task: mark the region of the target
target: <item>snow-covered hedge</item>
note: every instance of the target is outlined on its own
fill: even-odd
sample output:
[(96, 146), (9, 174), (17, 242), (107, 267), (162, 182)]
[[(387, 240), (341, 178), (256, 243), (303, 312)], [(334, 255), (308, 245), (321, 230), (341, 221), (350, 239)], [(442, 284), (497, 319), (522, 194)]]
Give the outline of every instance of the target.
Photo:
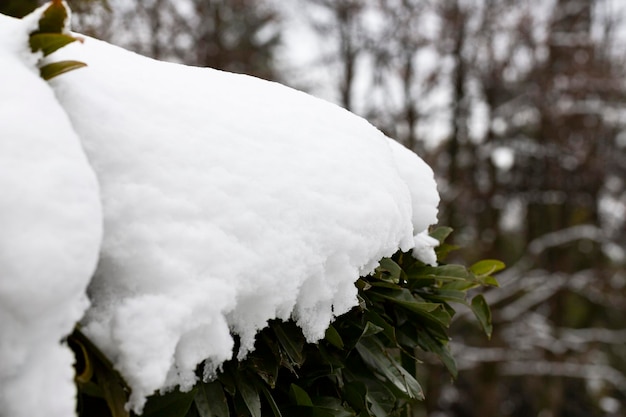
[[(336, 106), (275, 83), (241, 75), (154, 61), (91, 38), (69, 33), (69, 12), (61, 1), (53, 1), (21, 20), (0, 16), (0, 237), (0, 410), (11, 416), (34, 416), (44, 409), (49, 416), (72, 416), (76, 405), (72, 356), (63, 340), (79, 322), (79, 338), (74, 341), (79, 350), (102, 353), (100, 367), (118, 371), (130, 391), (128, 407), (141, 414), (147, 397), (157, 391), (190, 390), (201, 380), (210, 381), (235, 350), (240, 361), (255, 349), (255, 336), (273, 320), (294, 320), (308, 343), (327, 337), (330, 323), (359, 304), (357, 280), (375, 272), (380, 280), (387, 271), (394, 277), (390, 285), (405, 283), (396, 263), (386, 259), (388, 269), (377, 268), (380, 260), (400, 251), (423, 267), (436, 264), (437, 240), (427, 235), (428, 227), (436, 222), (438, 195), (432, 171), (418, 156), (383, 135), (364, 120)], [(462, 291), (480, 282), (463, 268), (468, 285)], [(440, 307), (420, 306), (428, 315)]]

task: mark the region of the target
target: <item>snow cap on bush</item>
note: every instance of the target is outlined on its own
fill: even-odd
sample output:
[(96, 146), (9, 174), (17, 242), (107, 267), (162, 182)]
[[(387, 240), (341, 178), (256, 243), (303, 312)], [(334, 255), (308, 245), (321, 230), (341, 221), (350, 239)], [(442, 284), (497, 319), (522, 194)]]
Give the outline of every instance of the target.
[(332, 319), (357, 305), (355, 281), (375, 268), (379, 260), (399, 250), (413, 250), (424, 262), (434, 262), (433, 241), (423, 233), (436, 221), (438, 197), (432, 171), (417, 155), (387, 138), (366, 121), (334, 105), (286, 87), (252, 77), (155, 61), (88, 37), (82, 43), (73, 42), (44, 59), (43, 66), (63, 60), (86, 63), (88, 67), (52, 78), (49, 83), (79, 136), (99, 182), (104, 214), (104, 235), (98, 268), (88, 290), (92, 305), (82, 321), (83, 331), (113, 362), (132, 388), (130, 407), (140, 413), (147, 395), (173, 388), (190, 389), (196, 382), (196, 366), (206, 359), (208, 375), (233, 355), (232, 331), (241, 339), (240, 358), (254, 348), (255, 335), (270, 319), (294, 317), (311, 343), (321, 338)]

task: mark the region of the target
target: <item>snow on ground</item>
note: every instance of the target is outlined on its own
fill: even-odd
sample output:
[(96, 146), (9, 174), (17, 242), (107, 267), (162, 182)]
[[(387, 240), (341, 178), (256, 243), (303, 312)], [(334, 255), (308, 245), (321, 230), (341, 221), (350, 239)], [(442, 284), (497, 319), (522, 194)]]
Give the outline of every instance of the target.
[(96, 178), (85, 157), (78, 138), (48, 85), (39, 77), (34, 58), (28, 50), (28, 26), (26, 22), (0, 15), (0, 156), (0, 415), (14, 417), (41, 415), (41, 409), (50, 417), (74, 415), (76, 389), (74, 384), (73, 355), (68, 347), (60, 343), (83, 315), (88, 305), (85, 291), (96, 266), (102, 231), (102, 215)]
[[(104, 214), (104, 235), (98, 267), (88, 290), (92, 305), (82, 320), (83, 331), (107, 354), (132, 388), (130, 406), (139, 413), (148, 394), (180, 385), (183, 390), (194, 386), (196, 365), (206, 359), (214, 369), (233, 355), (232, 331), (242, 338), (240, 357), (253, 348), (255, 334), (273, 318), (295, 318), (310, 342), (320, 339), (331, 321), (357, 304), (354, 281), (375, 269), (380, 259), (400, 249), (409, 250), (426, 262), (434, 262), (433, 241), (423, 232), (436, 221), (438, 197), (432, 171), (419, 157), (384, 136), (364, 120), (332, 104), (282, 86), (243, 75), (158, 62), (87, 37), (84, 43), (73, 43), (47, 58), (51, 61), (70, 59), (85, 62), (89, 66), (54, 78), (49, 83), (70, 120), (98, 177)], [(57, 232), (70, 242), (80, 237), (98, 239), (97, 218), (81, 217), (78, 209), (68, 214), (76, 222)], [(65, 180), (68, 185), (85, 181), (87, 194), (99, 192), (89, 171)], [(31, 113), (16, 106), (16, 115), (4, 129), (14, 129)], [(31, 255), (38, 259), (62, 259), (55, 248), (43, 248), (51, 252)], [(80, 154), (51, 174), (64, 175), (77, 160), (85, 166)], [(25, 154), (26, 163), (41, 166), (37, 151)], [(57, 127), (30, 125), (34, 132), (45, 135)], [(39, 238), (35, 217), (23, 221), (35, 230), (28, 240)], [(22, 78), (35, 78), (29, 67), (13, 71)], [(23, 85), (45, 89), (41, 81), (26, 79)], [(42, 203), (54, 204), (55, 195), (41, 194)], [(47, 90), (49, 108), (59, 109)], [(72, 142), (56, 150), (71, 152)], [(6, 93), (13, 107), (16, 93)]]

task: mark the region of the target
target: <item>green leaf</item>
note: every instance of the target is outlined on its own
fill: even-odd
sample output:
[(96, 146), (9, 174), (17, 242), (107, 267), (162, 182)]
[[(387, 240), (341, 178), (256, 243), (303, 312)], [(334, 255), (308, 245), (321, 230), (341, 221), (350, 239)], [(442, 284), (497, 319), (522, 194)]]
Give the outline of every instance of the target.
[(493, 277), (491, 275), (506, 268), (503, 262), (496, 260), (482, 260), (472, 265), (469, 269), (483, 285), (499, 286), (497, 280)]
[(68, 16), (68, 11), (62, 1), (58, 0), (53, 0), (50, 5), (43, 13), (38, 23), (38, 30), (34, 33), (61, 33), (65, 30)]
[(85, 63), (77, 61), (67, 60), (69, 61), (62, 61), (48, 64), (40, 68), (40, 74), (43, 79), (47, 81), (57, 76), (70, 71), (87, 66)]
[(483, 285), (497, 287), (499, 287), (499, 283), (495, 277), (491, 276), (486, 276), (484, 277), (478, 277), (478, 281)]
[(482, 260), (473, 264), (469, 269), (473, 273), (477, 276), (486, 276), (491, 275), (495, 273), (504, 269), (505, 265), (502, 261), (489, 259), (487, 260)]
[(443, 340), (433, 338), (427, 331), (419, 333), (418, 338), (418, 343), (424, 351), (435, 353), (446, 367), (450, 373), (455, 379), (458, 375), (458, 372), (455, 361), (447, 347), (447, 340), (444, 345)]
[(441, 290), (447, 290), (460, 291), (465, 293), (469, 290), (476, 287), (480, 286), (480, 283), (475, 281), (450, 281), (440, 286)]
[(319, 397), (313, 398), (313, 402), (315, 409), (320, 411), (325, 412), (334, 417), (353, 417), (354, 413), (347, 410), (344, 406), (342, 402), (339, 398), (324, 396), (326, 397)]
[(355, 284), (360, 291), (366, 291), (370, 289), (371, 288), (371, 284), (365, 280), (361, 278), (359, 278)]
[(371, 336), (379, 333), (383, 331), (384, 331), (384, 329), (368, 321), (365, 326), (361, 335), (360, 338)]
[(419, 276), (408, 275), (410, 279), (419, 278), (433, 278), (438, 280), (451, 281), (471, 281), (475, 279), (463, 265), (441, 265), (443, 266), (431, 267), (424, 267), (420, 272)]
[(95, 377), (98, 381), (98, 386), (102, 389), (102, 394), (108, 406), (112, 417), (128, 417), (130, 413), (126, 410), (125, 405), (128, 399), (127, 394), (122, 385), (118, 376), (114, 373), (112, 369), (103, 367), (99, 364), (95, 364), (94, 369), (94, 373)]
[(352, 381), (345, 384), (343, 391), (343, 395), (346, 400), (357, 412), (366, 408), (365, 398), (367, 393), (367, 388), (362, 381)]
[(270, 392), (267, 388), (263, 386), (262, 391), (272, 410), (274, 417), (282, 417), (282, 414), (276, 402)]
[(178, 390), (161, 395), (156, 395), (149, 397), (141, 417), (184, 417), (190, 409), (196, 395), (196, 389), (186, 392), (182, 392)]
[(256, 350), (249, 355), (248, 356), (248, 362), (251, 369), (267, 384), (272, 388), (275, 387), (282, 361), (280, 349), (275, 339), (271, 339), (267, 333), (263, 333), (258, 337), (256, 345)]
[(454, 302), (464, 304), (466, 304), (466, 292), (454, 289), (440, 289), (431, 294), (427, 295), (429, 296), (424, 295), (424, 297), (428, 297), (429, 300), (432, 300), (444, 302)]
[(401, 279), (405, 279), (406, 277), (404, 272), (400, 266), (396, 262), (389, 258), (383, 258), (380, 262), (379, 266), (377, 269), (377, 276), (381, 279), (397, 284), (399, 283)]
[(374, 371), (383, 376), (400, 391), (408, 397), (412, 399), (424, 399), (422, 388), (414, 377), (407, 372), (395, 359), (391, 358), (380, 341), (375, 337), (368, 338), (363, 338), (357, 343), (356, 348), (363, 361)]
[(330, 325), (327, 329), (325, 335), (325, 340), (326, 340), (331, 344), (336, 347), (340, 349), (344, 349), (344, 343), (342, 339), (340, 334), (337, 331), (334, 326)]
[(449, 227), (448, 227), (440, 226), (442, 227), (438, 227), (429, 234), (432, 237), (436, 239), (441, 243), (443, 243), (448, 236), (452, 233), (453, 229)]
[(457, 245), (452, 245), (445, 243), (443, 243), (434, 249), (437, 256), (438, 261), (442, 261), (446, 259), (449, 254), (450, 253), (459, 249), (460, 247)]
[(200, 383), (194, 400), (198, 413), (200, 417), (229, 417), (229, 411), (227, 399), (221, 384), (217, 381), (209, 383)]
[(365, 398), (369, 410), (375, 417), (386, 417), (392, 414), (392, 410), (395, 408), (397, 398), (382, 380), (369, 378), (362, 381), (367, 385), (367, 391)]
[(292, 383), (290, 386), (290, 394), (294, 401), (297, 405), (302, 406), (312, 407), (313, 403), (310, 397), (306, 391), (297, 385)]
[(396, 344), (397, 342), (396, 340), (395, 327), (389, 323), (388, 319), (384, 318), (379, 314), (374, 311), (370, 310), (365, 312), (365, 318), (370, 322), (383, 329), (383, 333), (387, 338), (390, 342)]
[(259, 393), (255, 388), (240, 372), (235, 375), (235, 381), (239, 392), (244, 402), (252, 417), (261, 417), (261, 404), (260, 400)]
[[(85, 383), (77, 379), (79, 392), (104, 399), (109, 409), (109, 414), (113, 417), (128, 417), (130, 413), (126, 410), (125, 405), (128, 399), (128, 389), (127, 385), (108, 359), (82, 332), (78, 325), (72, 334), (68, 339), (68, 343), (80, 349), (81, 354), (87, 355), (83, 358), (85, 365), (90, 367), (92, 375), (89, 376), (89, 381)], [(88, 375), (81, 375), (84, 382)]]
[(472, 299), (471, 303), (471, 307), (483, 330), (489, 339), (491, 338), (492, 330), (492, 318), (490, 309), (483, 295), (479, 294)]
[(294, 331), (293, 329), (289, 330), (286, 323), (281, 322), (277, 322), (271, 325), (271, 326), (281, 346), (293, 364), (300, 366), (304, 362), (304, 358), (302, 352), (304, 344), (304, 340), (298, 330)]
[(437, 321), (446, 326), (448, 326), (451, 320), (450, 316), (445, 310), (441, 304), (437, 303), (426, 302), (418, 301), (412, 293), (406, 289), (397, 290), (379, 289), (377, 288), (375, 292), (374, 291), (370, 292), (375, 295), (393, 302), (410, 311)]
[(70, 43), (77, 41), (78, 39), (70, 35), (55, 33), (37, 33), (31, 35), (29, 41), (32, 52), (42, 51), (44, 56), (47, 56)]
[(386, 288), (394, 290), (401, 290), (403, 287), (395, 283), (390, 282), (386, 281), (374, 281), (376, 282), (372, 282), (371, 286), (375, 288)]

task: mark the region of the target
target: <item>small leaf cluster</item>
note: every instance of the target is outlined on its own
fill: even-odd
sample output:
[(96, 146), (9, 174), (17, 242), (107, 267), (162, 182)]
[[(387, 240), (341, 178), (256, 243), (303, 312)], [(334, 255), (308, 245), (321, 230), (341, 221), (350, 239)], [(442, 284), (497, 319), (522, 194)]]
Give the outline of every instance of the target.
[[(455, 362), (448, 348), (448, 329), (455, 313), (454, 304), (463, 304), (472, 309), (488, 337), (491, 333), (491, 318), (489, 309), (482, 294), (468, 300), (467, 291), (480, 286), (497, 286), (497, 281), (491, 275), (505, 267), (501, 262), (490, 260), (479, 262), (468, 268), (460, 265), (427, 266), (406, 253), (399, 252), (390, 258), (383, 259), (374, 273), (357, 281), (359, 306), (341, 316), (329, 327), (323, 340), (315, 344), (307, 343), (301, 331), (293, 321), (272, 321), (257, 337), (255, 348), (243, 361), (232, 360), (224, 364), (214, 381), (200, 383), (189, 393), (176, 392), (150, 397), (143, 415), (152, 417), (307, 416), (322, 417), (341, 416), (405, 416), (409, 405), (424, 398), (423, 390), (416, 379), (419, 352), (431, 352), (438, 356), (453, 377), (457, 372)], [(85, 405), (92, 395), (99, 396), (102, 404), (107, 403), (112, 417), (128, 416), (124, 412), (125, 395), (112, 396), (111, 381), (121, 381), (110, 367), (96, 379), (80, 384), (81, 415), (97, 415)], [(437, 250), (440, 263), (452, 247), (443, 242), (452, 229), (439, 227), (430, 235), (442, 242)], [(128, 394), (128, 388), (118, 384), (117, 394)], [(94, 356), (102, 367), (103, 359)], [(197, 373), (202, 376), (203, 370), (200, 366)], [(91, 383), (89, 391), (84, 388)]]
[[(68, 33), (66, 25), (68, 20), (69, 14), (68, 10), (61, 0), (54, 0), (50, 4), (43, 12), (41, 17), (38, 22), (38, 28), (34, 31), (30, 33), (29, 40), (30, 47), (32, 52), (42, 52), (43, 56), (45, 57), (70, 43), (81, 40), (79, 38)], [(71, 60), (65, 60), (44, 65), (40, 67), (40, 76), (45, 80), (49, 80), (64, 73), (86, 66), (83, 62)]]

